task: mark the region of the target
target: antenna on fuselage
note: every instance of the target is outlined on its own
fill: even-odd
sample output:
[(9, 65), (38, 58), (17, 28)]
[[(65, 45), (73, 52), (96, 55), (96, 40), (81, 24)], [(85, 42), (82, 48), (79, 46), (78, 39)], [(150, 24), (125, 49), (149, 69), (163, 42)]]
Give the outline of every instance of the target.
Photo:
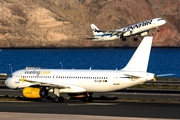
[(63, 69), (63, 66), (61, 62), (60, 61), (61, 69)]
[(13, 65), (9, 64), (11, 72), (12, 75), (12, 66)]

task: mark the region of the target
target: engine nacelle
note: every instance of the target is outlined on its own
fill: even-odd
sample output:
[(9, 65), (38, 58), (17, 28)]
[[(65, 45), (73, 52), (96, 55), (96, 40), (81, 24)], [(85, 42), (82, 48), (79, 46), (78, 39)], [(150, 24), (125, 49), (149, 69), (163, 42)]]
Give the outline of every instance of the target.
[(143, 37), (148, 35), (148, 32), (147, 31), (142, 33), (139, 35)]
[(44, 97), (48, 95), (48, 91), (45, 89), (31, 87), (27, 87), (23, 89), (22, 93), (24, 97), (29, 98), (39, 98)]
[(127, 36), (126, 37), (131, 35), (131, 31), (128, 31), (124, 33), (123, 36)]

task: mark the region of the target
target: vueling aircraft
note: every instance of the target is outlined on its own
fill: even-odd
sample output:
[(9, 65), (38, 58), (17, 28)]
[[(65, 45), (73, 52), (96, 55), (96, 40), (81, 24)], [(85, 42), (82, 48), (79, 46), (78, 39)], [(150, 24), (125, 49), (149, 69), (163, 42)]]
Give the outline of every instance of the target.
[(50, 69), (32, 68), (28, 68), (16, 71), (5, 81), (6, 86), (12, 89), (17, 89), (22, 90), (22, 95), (23, 93), (24, 98), (40, 98), (47, 97), (49, 92), (53, 92), (56, 97), (52, 99), (55, 102), (63, 102), (64, 98), (59, 94), (66, 93), (71, 97), (78, 96), (82, 96), (81, 100), (84, 101), (89, 101), (89, 102), (93, 101), (93, 96), (92, 96), (94, 92), (105, 92), (118, 90), (141, 84), (148, 81), (155, 79), (156, 75), (152, 73), (148, 73), (147, 70), (150, 53), (153, 37), (151, 36), (146, 36), (142, 41), (131, 58), (130, 60), (124, 68), (120, 70), (94, 70), (90, 69), (88, 70), (80, 69), (82, 70), (68, 69)]
[(134, 41), (137, 41), (137, 35), (143, 36), (147, 36), (149, 34), (149, 30), (153, 29), (154, 28), (158, 29), (158, 33), (159, 31), (158, 27), (163, 25), (167, 22), (161, 18), (153, 18), (155, 19), (146, 20), (142, 22), (141, 22), (128, 26), (118, 29), (114, 30), (100, 30), (93, 24), (90, 25), (94, 35), (94, 38), (91, 38), (92, 41), (99, 41), (97, 42), (106, 41), (110, 41), (114, 40), (121, 39), (124, 41), (126, 40), (126, 37), (135, 36), (134, 39)]

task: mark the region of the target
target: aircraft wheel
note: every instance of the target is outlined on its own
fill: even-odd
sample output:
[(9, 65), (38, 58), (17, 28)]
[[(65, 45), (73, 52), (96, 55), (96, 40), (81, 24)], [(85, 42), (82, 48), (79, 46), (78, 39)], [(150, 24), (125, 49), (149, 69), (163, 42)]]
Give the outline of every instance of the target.
[(87, 96), (83, 98), (82, 97), (81, 101), (86, 102), (92, 102), (93, 101), (93, 97), (91, 96)]
[(53, 102), (57, 102), (55, 103), (59, 102), (59, 97), (55, 97), (53, 100)]
[(64, 102), (64, 99), (61, 95), (59, 98), (59, 102)]
[(60, 102), (64, 102), (64, 98), (62, 96), (58, 97), (59, 96), (55, 97), (56, 98), (52, 99), (52, 101), (57, 103)]
[(88, 102), (92, 102), (93, 101), (93, 97), (91, 96), (88, 97)]
[(135, 38), (134, 37), (134, 41), (137, 41), (139, 39)]
[(86, 102), (88, 101), (87, 97), (83, 97), (81, 100), (81, 101)]
[(122, 41), (126, 41), (126, 38), (122, 38)]

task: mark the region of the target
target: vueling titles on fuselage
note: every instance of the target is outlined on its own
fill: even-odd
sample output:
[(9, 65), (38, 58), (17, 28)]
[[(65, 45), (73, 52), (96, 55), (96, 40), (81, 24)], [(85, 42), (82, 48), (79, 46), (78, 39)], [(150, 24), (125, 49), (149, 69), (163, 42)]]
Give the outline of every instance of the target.
[(34, 74), (38, 76), (41, 74), (43, 75), (47, 74), (47, 75), (51, 73), (51, 71), (47, 71), (35, 70), (28, 71), (30, 70), (26, 71), (25, 70), (24, 74)]

